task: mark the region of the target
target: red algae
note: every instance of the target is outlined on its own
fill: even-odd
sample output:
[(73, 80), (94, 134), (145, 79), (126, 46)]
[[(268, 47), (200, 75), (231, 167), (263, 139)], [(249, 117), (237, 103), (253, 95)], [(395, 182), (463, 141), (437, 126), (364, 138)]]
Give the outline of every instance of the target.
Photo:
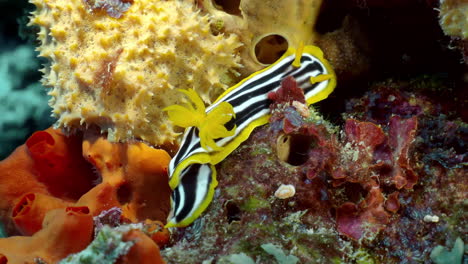
[(385, 228), (385, 226), (389, 221), (389, 215), (383, 207), (384, 202), (384, 198), (378, 184), (369, 191), (369, 192), (366, 198), (357, 205), (353, 203), (349, 202), (344, 203), (341, 207), (337, 208), (336, 219), (338, 231), (352, 239), (357, 240), (367, 236), (370, 237), (374, 236), (381, 230)]
[(355, 144), (357, 148), (361, 150), (369, 146), (371, 147), (370, 152), (374, 152), (376, 147), (381, 144), (385, 142), (385, 136), (382, 130), (382, 128), (375, 124), (370, 122), (362, 122), (352, 119), (348, 119), (345, 124), (345, 128), (344, 129), (347, 136), (347, 140)]
[(297, 101), (304, 104), (306, 103), (303, 90), (298, 87), (296, 81), (293, 76), (288, 76), (281, 82), (281, 86), (278, 90), (274, 92), (270, 92), (268, 95), (268, 99), (272, 100), (274, 103), (270, 107), (274, 109), (277, 104), (290, 103), (294, 101)]
[(388, 195), (386, 202), (385, 200), (385, 209), (390, 212), (395, 213), (399, 210), (400, 206), (399, 197), (399, 193), (400, 192), (396, 191)]
[(415, 138), (417, 126), (417, 119), (414, 117), (407, 119), (402, 119), (395, 115), (394, 117), (390, 118), (389, 131), (389, 145), (393, 150), (395, 162), (397, 163), (396, 170), (394, 173), (393, 179), (397, 189), (405, 188), (410, 190), (417, 183), (418, 177), (414, 172), (411, 167), (408, 153), (411, 145)]

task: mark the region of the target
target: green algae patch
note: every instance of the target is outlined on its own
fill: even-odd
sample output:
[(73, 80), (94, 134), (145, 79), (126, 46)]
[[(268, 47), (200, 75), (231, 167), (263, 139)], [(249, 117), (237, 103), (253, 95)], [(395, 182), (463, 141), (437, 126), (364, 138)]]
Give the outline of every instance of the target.
[(354, 253), (352, 257), (354, 258), (357, 264), (374, 264), (376, 263), (372, 257), (368, 252), (367, 250), (360, 248), (362, 249), (359, 249)]
[(250, 212), (260, 209), (265, 209), (270, 208), (270, 204), (268, 201), (254, 197), (249, 197), (240, 207), (241, 209), (245, 211)]
[(123, 232), (113, 229), (109, 226), (105, 225), (101, 230), (96, 237), (86, 249), (78, 253), (69, 255), (68, 257), (60, 261), (59, 264), (99, 264), (114, 263), (119, 257), (124, 255), (128, 253), (131, 248), (135, 243), (132, 241), (125, 242), (122, 240)]
[(432, 261), (437, 264), (445, 264), (458, 263), (462, 263), (463, 256), (464, 252), (464, 244), (463, 240), (459, 237), (458, 237), (455, 242), (453, 247), (452, 250), (448, 250), (444, 247), (439, 245), (434, 248), (431, 252), (430, 257)]
[(254, 156), (257, 155), (270, 155), (272, 153), (271, 148), (267, 147), (257, 147), (255, 148), (254, 148), (250, 154)]

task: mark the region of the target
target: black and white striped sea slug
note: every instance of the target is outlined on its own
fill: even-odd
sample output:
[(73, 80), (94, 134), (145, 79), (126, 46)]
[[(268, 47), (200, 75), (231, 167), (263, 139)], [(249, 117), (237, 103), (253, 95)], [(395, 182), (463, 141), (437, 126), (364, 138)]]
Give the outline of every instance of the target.
[(285, 54), (277, 61), (268, 67), (251, 75), (226, 91), (210, 106), (205, 109), (202, 101), (193, 90), (182, 91), (192, 100), (195, 106), (189, 105), (188, 109), (181, 106), (171, 106), (166, 109), (171, 120), (177, 125), (187, 127), (184, 133), (180, 148), (170, 162), (168, 171), (170, 179), (169, 185), (173, 190), (171, 201), (172, 211), (168, 220), (167, 227), (180, 227), (190, 225), (209, 206), (214, 194), (214, 190), (217, 185), (215, 165), (223, 160), (243, 142), (247, 139), (255, 127), (268, 123), (270, 99), (267, 94), (280, 88), (282, 79), (291, 75), (297, 82), (299, 88), (303, 89), (306, 100), (309, 105), (327, 98), (336, 85), (336, 77), (328, 62), (323, 57), (323, 53), (317, 46), (302, 46), (297, 49), (289, 48)]

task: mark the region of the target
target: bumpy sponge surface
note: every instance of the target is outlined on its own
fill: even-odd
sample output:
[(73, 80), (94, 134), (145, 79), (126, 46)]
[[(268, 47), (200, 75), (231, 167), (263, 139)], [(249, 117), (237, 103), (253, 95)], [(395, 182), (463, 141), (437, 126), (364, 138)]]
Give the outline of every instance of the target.
[[(202, 16), (189, 1), (135, 0), (131, 2), (121, 2), (117, 0), (30, 0), (38, 8), (32, 15), (30, 24), (39, 26), (40, 30), (38, 37), (42, 44), (39, 48), (40, 56), (48, 58), (49, 62), (43, 70), (44, 74), (43, 83), (50, 88), (51, 99), (49, 103), (53, 109), (53, 115), (58, 119), (56, 126), (62, 128), (73, 129), (96, 125), (114, 141), (123, 141), (134, 138), (144, 140), (154, 145), (174, 144), (177, 133), (162, 109), (170, 105), (183, 103), (183, 96), (177, 89), (194, 88), (206, 103), (210, 103), (225, 89), (232, 84), (235, 70), (240, 67), (236, 49), (241, 45), (236, 36), (213, 35), (210, 30), (209, 16)], [(107, 8), (95, 8), (103, 5)]]

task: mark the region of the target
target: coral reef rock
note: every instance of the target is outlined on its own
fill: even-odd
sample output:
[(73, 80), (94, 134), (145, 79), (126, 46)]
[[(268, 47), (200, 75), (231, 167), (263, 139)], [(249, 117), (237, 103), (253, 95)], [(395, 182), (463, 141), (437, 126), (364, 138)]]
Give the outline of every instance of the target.
[[(446, 112), (439, 93), (433, 99), (416, 92), (417, 84), (388, 83), (374, 86), (362, 97), (348, 101), (342, 128), (333, 125), (312, 109), (308, 115), (304, 115), (296, 102), (301, 102), (300, 97), (277, 94), (271, 97), (274, 101), (269, 125), (257, 128), (243, 144), (217, 166), (219, 184), (213, 202), (202, 217), (185, 229), (177, 229), (173, 234), (173, 245), (162, 250), (162, 256), (174, 263), (200, 262), (211, 263), (275, 263), (275, 258), (264, 251), (275, 248), (275, 257), (281, 255), (292, 263), (297, 259), (302, 263), (430, 263), (432, 258), (441, 258), (448, 254), (441, 247), (451, 248), (458, 237), (465, 239), (467, 233), (465, 211), (467, 182), (462, 180), (466, 175), (466, 124)], [(295, 187), (295, 195), (279, 200), (275, 193), (284, 183)], [(454, 251), (457, 255), (461, 252), (458, 245)], [(268, 248), (266, 242), (276, 246)]]
[(440, 24), (446, 35), (458, 37), (462, 39), (468, 39), (468, 2), (461, 0), (441, 0), (440, 3)]
[(452, 37), (452, 45), (456, 46), (462, 53), (464, 59), (464, 63), (468, 65), (468, 2), (463, 0), (441, 0), (439, 9), (440, 11), (439, 17), (440, 19), (440, 25), (442, 29), (446, 35)]
[(211, 34), (209, 15), (202, 16), (190, 1), (161, 1), (139, 0), (132, 1), (108, 0), (31, 0), (38, 9), (32, 13), (30, 24), (39, 26), (38, 38), (41, 42), (39, 49), (40, 55), (50, 60), (44, 69), (43, 85), (51, 88), (49, 93), (52, 97), (49, 103), (53, 109), (53, 115), (58, 118), (55, 126), (63, 128), (83, 128), (93, 124), (99, 126), (101, 130), (108, 133), (108, 140), (119, 141), (135, 138), (144, 140), (154, 145), (173, 144), (177, 133), (162, 110), (165, 106), (182, 103), (182, 99), (177, 89), (193, 88), (201, 95), (205, 103), (210, 103), (225, 89), (235, 82), (236, 68), (240, 67), (236, 49), (241, 45), (236, 35)]

